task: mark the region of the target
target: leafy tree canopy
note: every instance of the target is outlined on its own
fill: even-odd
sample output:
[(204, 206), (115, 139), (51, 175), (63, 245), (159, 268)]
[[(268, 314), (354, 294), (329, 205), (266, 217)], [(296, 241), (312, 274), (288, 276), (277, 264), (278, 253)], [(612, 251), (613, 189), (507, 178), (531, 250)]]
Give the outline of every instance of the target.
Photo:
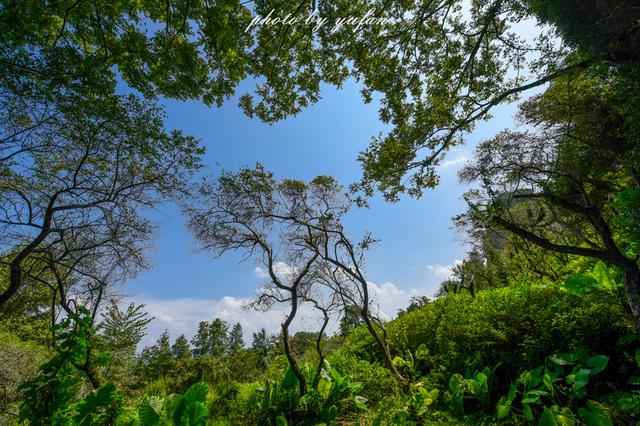
[[(375, 91), (382, 94), (380, 117), (392, 130), (376, 138), (361, 155), (365, 174), (359, 188), (370, 194), (377, 187), (392, 201), (404, 190), (416, 196), (439, 181), (434, 167), (451, 146), (463, 141), (460, 137), (488, 115), (494, 106), (514, 99), (519, 93), (562, 76), (602, 63), (624, 68), (638, 60), (640, 38), (637, 23), (640, 12), (632, 0), (606, 2), (567, 0), (485, 0), (466, 3), (459, 0), (417, 1), (301, 1), (291, 2), (226, 0), (222, 1), (120, 2), (94, 1), (35, 2), (14, 0), (2, 2), (0, 22), (4, 29), (0, 47), (0, 71), (5, 77), (5, 86), (16, 92), (36, 81), (56, 91), (81, 90), (90, 93), (112, 93), (118, 76), (130, 87), (148, 96), (162, 95), (180, 99), (202, 99), (206, 104), (219, 103), (234, 94), (240, 80), (256, 78), (255, 93), (242, 95), (239, 103), (248, 114), (269, 122), (290, 116), (319, 99), (322, 83), (341, 85), (350, 75), (363, 82), (362, 98), (370, 102)], [(305, 17), (314, 10), (330, 24), (314, 29), (303, 19), (288, 25), (251, 25), (253, 16), (266, 16), (272, 11), (281, 18), (288, 14)], [(517, 36), (517, 27), (530, 18), (550, 24), (532, 41)], [(389, 19), (384, 25), (334, 25), (340, 19), (369, 15)], [(567, 45), (556, 40), (556, 29)]]

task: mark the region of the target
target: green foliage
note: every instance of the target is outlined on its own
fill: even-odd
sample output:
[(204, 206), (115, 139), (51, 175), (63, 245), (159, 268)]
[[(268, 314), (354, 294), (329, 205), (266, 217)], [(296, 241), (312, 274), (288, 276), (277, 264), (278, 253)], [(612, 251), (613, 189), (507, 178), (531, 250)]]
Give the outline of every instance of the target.
[(104, 374), (106, 379), (112, 381), (121, 387), (132, 386), (135, 380), (132, 374), (135, 363), (135, 352), (137, 346), (146, 333), (147, 326), (152, 320), (144, 310), (145, 306), (130, 303), (126, 310), (121, 310), (113, 300), (109, 304), (103, 315), (103, 319), (97, 326), (96, 347), (104, 351), (108, 350), (111, 355), (108, 365)]
[[(331, 354), (330, 358), (333, 368), (352, 377), (353, 380), (362, 384), (360, 395), (367, 399), (368, 405), (372, 406), (379, 403), (387, 398), (396, 396), (400, 394), (399, 386), (392, 376), (389, 370), (379, 363), (353, 356), (344, 347)], [(370, 336), (367, 332), (365, 336)]]
[(634, 256), (640, 253), (640, 188), (631, 186), (619, 192), (615, 195), (615, 199), (612, 206), (615, 211), (621, 212), (621, 214), (615, 216), (612, 223), (619, 229), (622, 239), (628, 243), (625, 249), (625, 253), (629, 256)]
[(163, 399), (151, 396), (145, 397), (139, 407), (138, 414), (140, 421), (143, 426), (165, 426), (173, 425), (196, 426), (204, 426), (207, 421), (209, 413), (206, 403), (207, 402), (208, 388), (207, 384), (201, 382), (193, 385), (183, 394), (172, 394)]
[[(256, 417), (260, 424), (283, 424), (282, 422), (292, 422), (296, 424), (334, 424), (339, 411), (350, 410), (366, 410), (366, 399), (359, 394), (362, 389), (362, 384), (354, 381), (347, 375), (342, 375), (326, 361), (316, 389), (310, 389), (308, 393), (300, 398), (297, 380), (291, 368), (287, 369), (281, 381), (267, 380), (264, 386), (257, 388), (255, 394), (249, 398), (256, 401), (257, 412)], [(309, 383), (313, 382), (313, 370), (309, 369), (307, 373)]]
[(171, 347), (172, 355), (175, 360), (183, 361), (191, 358), (191, 350), (188, 341), (184, 335), (180, 335)]
[[(32, 424), (79, 425), (93, 425), (100, 419), (113, 416), (112, 410), (117, 410), (115, 387), (111, 382), (101, 386), (80, 400), (76, 400), (77, 393), (89, 369), (95, 368), (90, 350), (91, 346), (90, 338), (94, 333), (91, 316), (87, 310), (80, 307), (77, 314), (71, 314), (60, 323), (52, 327), (53, 345), (56, 353), (53, 358), (41, 366), (37, 376), (21, 385), (19, 389), (24, 396), (20, 412), (20, 421), (28, 420)], [(109, 357), (97, 357), (97, 361), (105, 363)]]
[(242, 327), (240, 323), (236, 323), (229, 334), (228, 341), (228, 353), (233, 355), (237, 353), (244, 347), (244, 343)]
[(38, 373), (38, 367), (51, 357), (49, 350), (45, 346), (29, 341), (24, 341), (12, 333), (8, 330), (2, 330), (0, 333), (0, 340), (2, 347), (0, 351), (0, 396), (0, 424), (11, 424), (13, 417), (8, 413), (14, 413), (18, 411), (18, 407), (22, 398), (17, 389), (22, 383), (34, 378)]
[(149, 347), (145, 347), (140, 354), (139, 359), (139, 368), (141, 371), (141, 378), (146, 381), (149, 381), (164, 377), (168, 374), (174, 363), (174, 359), (171, 347), (169, 335), (166, 329), (158, 338), (156, 344)]
[(465, 398), (477, 400), (484, 406), (488, 405), (490, 394), (490, 382), (491, 372), (489, 368), (485, 368), (481, 371), (475, 371), (472, 375), (465, 377), (458, 373), (453, 374), (449, 380), (448, 389), (446, 396), (449, 401), (451, 414), (459, 416), (464, 412), (465, 406), (464, 404)]
[[(497, 418), (502, 419), (520, 416), (532, 423), (536, 417), (535, 407), (541, 411), (538, 421), (539, 425), (573, 425), (579, 417), (588, 425), (612, 425), (610, 416), (600, 403), (590, 400), (583, 402), (589, 394), (596, 394), (597, 381), (598, 375), (604, 371), (609, 362), (609, 357), (603, 355), (587, 356), (584, 351), (575, 351), (570, 353), (555, 354), (548, 357), (545, 365), (525, 372), (520, 375), (515, 384), (511, 385), (509, 392), (499, 400), (497, 407)], [(515, 414), (513, 403), (517, 400), (520, 395), (520, 409), (519, 414)]]
[(614, 295), (622, 288), (622, 282), (615, 280), (606, 264), (601, 261), (596, 261), (591, 271), (585, 274), (578, 274), (567, 277), (563, 286), (566, 291), (576, 296), (582, 296), (586, 294), (598, 291)]
[(441, 392), (437, 389), (427, 390), (421, 382), (412, 384), (406, 399), (406, 405), (407, 417), (418, 421), (424, 418), (431, 406), (436, 402)]
[[(429, 353), (429, 360), (419, 365), (422, 374), (438, 375), (438, 370), (443, 368), (450, 372), (437, 380), (444, 387), (452, 373), (464, 371), (467, 366), (467, 354), (479, 354), (477, 365), (500, 365), (495, 374), (496, 386), (506, 388), (509, 382), (502, 372), (505, 366), (517, 365), (527, 370), (541, 364), (549, 353), (568, 351), (575, 346), (589, 346), (594, 352), (605, 353), (616, 344), (617, 340), (635, 328), (622, 307), (605, 295), (595, 294), (587, 299), (571, 296), (555, 286), (526, 284), (517, 286), (480, 291), (474, 299), (467, 294), (450, 295), (438, 299), (422, 308), (403, 315), (388, 325), (389, 341), (393, 350), (399, 353), (416, 352), (420, 346)], [(350, 343), (346, 346), (355, 351), (367, 351), (374, 354), (373, 346), (362, 338), (358, 343)], [(361, 349), (358, 345), (367, 344)]]

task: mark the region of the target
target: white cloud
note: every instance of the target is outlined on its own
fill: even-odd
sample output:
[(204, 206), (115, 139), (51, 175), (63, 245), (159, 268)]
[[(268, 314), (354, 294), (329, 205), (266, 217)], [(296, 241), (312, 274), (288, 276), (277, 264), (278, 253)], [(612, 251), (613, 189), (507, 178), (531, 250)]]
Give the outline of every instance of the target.
[(374, 306), (377, 306), (379, 315), (383, 320), (387, 321), (395, 317), (398, 311), (399, 310), (408, 307), (411, 297), (419, 295), (417, 290), (413, 289), (408, 291), (399, 288), (394, 284), (389, 282), (379, 285), (368, 281), (370, 295)]
[[(285, 280), (291, 277), (295, 270), (291, 266), (284, 262), (276, 262), (273, 267), (275, 273), (278, 278)], [(256, 266), (254, 272), (257, 277), (261, 279), (265, 279), (269, 278), (269, 274), (267, 269), (260, 266)]]
[(460, 155), (460, 156), (447, 160), (443, 161), (439, 166), (441, 171), (447, 170), (453, 167), (453, 168), (457, 168), (461, 165), (465, 163), (470, 159), (467, 155)]
[(453, 264), (448, 265), (434, 264), (427, 265), (426, 269), (433, 278), (439, 280), (438, 284), (443, 281), (451, 277), (453, 265), (454, 266), (461, 263), (461, 260), (454, 260)]
[[(143, 296), (133, 298), (137, 304), (145, 303), (148, 314), (156, 318), (149, 324), (148, 334), (141, 343), (141, 347), (153, 344), (158, 337), (164, 330), (168, 330), (172, 341), (181, 334), (185, 334), (189, 339), (196, 333), (199, 321), (210, 321), (215, 318), (219, 318), (231, 324), (240, 323), (243, 329), (246, 344), (251, 344), (252, 334), (264, 327), (270, 335), (280, 333), (280, 325), (288, 310), (286, 305), (274, 305), (267, 313), (245, 308), (251, 299), (228, 296), (217, 299), (198, 299), (194, 298), (160, 299)], [(369, 291), (374, 308), (383, 320), (388, 320), (396, 316), (398, 310), (406, 307), (411, 297), (419, 293), (414, 289), (408, 291), (398, 288), (395, 284), (388, 282), (378, 285), (369, 281)], [(298, 313), (291, 327), (291, 332), (304, 331), (317, 331), (321, 324), (321, 317), (311, 305), (304, 304), (299, 307)], [(338, 330), (338, 317), (329, 324), (327, 332), (331, 334)], [(125, 307), (131, 300), (123, 300)]]
[(256, 266), (254, 270), (255, 275), (259, 278), (262, 279), (269, 277), (267, 271), (263, 268), (259, 266)]

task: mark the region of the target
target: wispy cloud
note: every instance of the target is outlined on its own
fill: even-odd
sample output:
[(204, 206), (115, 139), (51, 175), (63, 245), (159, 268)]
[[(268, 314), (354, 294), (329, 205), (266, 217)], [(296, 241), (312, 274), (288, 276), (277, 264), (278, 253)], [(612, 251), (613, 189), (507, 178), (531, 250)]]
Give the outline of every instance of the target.
[(439, 166), (442, 171), (449, 170), (447, 169), (454, 168), (458, 168), (465, 163), (469, 161), (469, 157), (466, 155), (461, 155), (448, 160), (443, 161)]

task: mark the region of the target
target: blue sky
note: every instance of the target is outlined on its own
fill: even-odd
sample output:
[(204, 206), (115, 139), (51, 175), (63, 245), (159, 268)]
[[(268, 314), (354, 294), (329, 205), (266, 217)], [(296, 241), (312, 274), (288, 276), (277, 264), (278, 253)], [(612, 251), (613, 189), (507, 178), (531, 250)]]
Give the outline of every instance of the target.
[[(259, 161), (279, 177), (308, 179), (320, 174), (332, 175), (345, 185), (360, 179), (360, 165), (357, 160), (358, 153), (367, 147), (371, 137), (385, 130), (378, 118), (378, 103), (365, 104), (359, 94), (360, 85), (349, 80), (343, 88), (325, 87), (320, 101), (295, 117), (270, 125), (245, 117), (234, 98), (220, 108), (209, 108), (199, 102), (164, 101), (167, 115), (167, 127), (180, 129), (199, 138), (206, 149), (204, 164), (214, 173), (223, 168), (233, 170)], [(391, 318), (397, 309), (404, 307), (412, 294), (432, 294), (447, 274), (447, 266), (464, 257), (464, 249), (451, 228), (451, 217), (465, 210), (461, 196), (465, 189), (458, 184), (456, 172), (471, 155), (474, 144), (513, 123), (514, 107), (504, 106), (494, 111), (495, 119), (480, 124), (464, 146), (449, 152), (441, 170), (441, 184), (437, 189), (428, 191), (419, 199), (406, 198), (395, 204), (387, 203), (378, 195), (371, 200), (370, 209), (354, 209), (347, 218), (346, 226), (352, 237), (357, 238), (369, 229), (381, 242), (370, 251), (367, 260), (368, 278), (376, 287), (384, 314)], [(162, 329), (168, 328), (175, 338), (176, 333), (191, 334), (199, 321), (220, 317), (231, 322), (242, 321), (246, 335), (262, 326), (275, 331), (279, 322), (276, 312), (269, 317), (243, 311), (238, 307), (254, 294), (260, 283), (255, 261), (240, 262), (239, 255), (230, 254), (216, 259), (206, 254), (194, 252), (195, 244), (184, 227), (184, 220), (175, 206), (165, 205), (152, 216), (160, 222), (154, 249), (150, 254), (153, 267), (126, 284), (124, 291), (139, 303), (144, 302), (156, 318), (147, 341), (156, 337)], [(252, 89), (249, 82), (240, 86), (239, 94)]]

